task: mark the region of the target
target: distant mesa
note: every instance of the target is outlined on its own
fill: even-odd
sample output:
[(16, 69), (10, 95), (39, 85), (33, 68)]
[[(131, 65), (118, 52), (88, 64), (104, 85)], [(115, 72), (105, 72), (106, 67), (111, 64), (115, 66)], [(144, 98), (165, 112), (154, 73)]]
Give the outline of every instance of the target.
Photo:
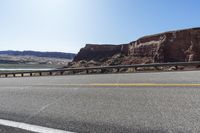
[(103, 65), (120, 65), (125, 64), (123, 65), (136, 64), (154, 63), (169, 62), (184, 62), (195, 61), (200, 60), (200, 28), (192, 28), (188, 29), (166, 32), (162, 33), (143, 37), (135, 41), (126, 44), (114, 45), (110, 45), (88, 44), (78, 52), (73, 61), (70, 65), (73, 66), (80, 66)]
[(67, 59), (72, 60), (75, 56), (75, 54), (71, 53), (55, 52), (47, 52), (31, 51), (15, 51), (9, 50), (7, 51), (0, 51), (0, 55), (4, 55), (19, 56), (30, 56), (41, 57), (56, 58)]

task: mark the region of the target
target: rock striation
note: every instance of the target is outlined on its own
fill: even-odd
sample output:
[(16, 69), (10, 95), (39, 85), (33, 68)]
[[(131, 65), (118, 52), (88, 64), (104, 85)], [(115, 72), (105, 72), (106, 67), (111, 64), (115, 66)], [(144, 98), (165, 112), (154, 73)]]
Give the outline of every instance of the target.
[(88, 44), (83, 48), (79, 52), (75, 57), (71, 64), (75, 64), (82, 61), (87, 62), (100, 62), (97, 64), (106, 65), (112, 65), (129, 64), (148, 63), (152, 63), (157, 62), (155, 63), (166, 62), (174, 62), (195, 61), (200, 60), (200, 28), (192, 28), (188, 29), (166, 32), (162, 33), (143, 37), (135, 41), (126, 44), (116, 45), (104, 45), (92, 44)]

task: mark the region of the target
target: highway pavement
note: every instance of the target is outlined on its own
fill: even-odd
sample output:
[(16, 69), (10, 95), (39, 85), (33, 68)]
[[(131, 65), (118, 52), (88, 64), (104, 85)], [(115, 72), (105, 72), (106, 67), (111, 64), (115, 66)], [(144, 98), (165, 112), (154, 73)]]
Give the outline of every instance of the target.
[[(187, 71), (183, 72), (167, 72), (145, 73), (119, 74), (78, 75), (64, 76), (31, 77), (11, 78), (0, 78), (0, 119), (24, 123), (66, 131), (81, 133), (195, 133), (200, 132), (200, 71)], [(0, 131), (4, 131), (8, 129), (11, 132), (15, 133), (16, 129), (9, 128), (0, 125)]]

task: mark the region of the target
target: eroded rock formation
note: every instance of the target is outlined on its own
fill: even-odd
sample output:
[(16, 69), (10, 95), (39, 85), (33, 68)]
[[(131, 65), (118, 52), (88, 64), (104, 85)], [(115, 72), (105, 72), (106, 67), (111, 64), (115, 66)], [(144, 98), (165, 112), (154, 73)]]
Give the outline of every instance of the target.
[(190, 29), (172, 31), (154, 35), (146, 36), (134, 41), (127, 44), (115, 45), (106, 45), (88, 44), (83, 48), (79, 52), (74, 59), (73, 64), (77, 63), (84, 60), (84, 61), (89, 62), (93, 61), (100, 62), (96, 64), (107, 65), (132, 64), (144, 63), (163, 62), (176, 62), (191, 61), (195, 61), (200, 60), (200, 28), (194, 28)]

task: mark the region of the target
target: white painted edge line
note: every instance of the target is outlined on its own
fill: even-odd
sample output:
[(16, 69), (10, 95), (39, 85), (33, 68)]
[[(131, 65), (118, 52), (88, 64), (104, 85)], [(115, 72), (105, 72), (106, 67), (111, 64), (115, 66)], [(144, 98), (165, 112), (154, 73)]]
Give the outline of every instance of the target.
[(73, 133), (75, 132), (71, 132), (62, 130), (56, 129), (45, 127), (35, 125), (29, 124), (18, 122), (8, 120), (0, 119), (0, 125), (6, 126), (10, 127), (17, 128), (29, 131), (40, 133)]

